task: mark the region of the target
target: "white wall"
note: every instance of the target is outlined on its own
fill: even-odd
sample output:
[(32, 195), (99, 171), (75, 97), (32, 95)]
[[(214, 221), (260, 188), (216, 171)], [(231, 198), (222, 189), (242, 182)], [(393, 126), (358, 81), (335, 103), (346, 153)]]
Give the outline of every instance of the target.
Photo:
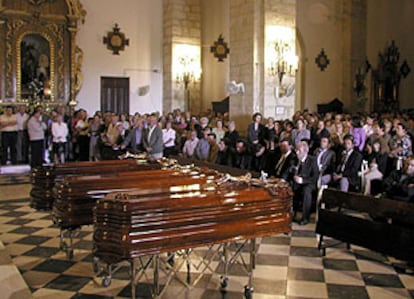
[[(298, 0), (296, 22), (299, 34), (303, 41), (304, 47), (301, 53), (304, 57), (300, 57), (304, 64), (304, 89), (302, 92), (304, 95), (304, 107), (298, 107), (298, 109), (308, 108), (315, 112), (317, 104), (329, 102), (336, 97), (342, 97), (343, 63), (343, 55), (342, 26), (341, 19), (338, 15), (337, 9), (338, 1), (324, 0), (317, 1), (315, 0)], [(314, 61), (323, 47), (330, 62), (326, 69), (322, 72)]]
[(201, 112), (213, 107), (212, 106), (211, 102), (223, 100), (228, 95), (225, 91), (225, 85), (229, 80), (229, 63), (231, 52), (223, 62), (218, 62), (217, 60), (210, 51), (210, 48), (218, 38), (220, 34), (222, 34), (225, 42), (229, 44), (229, 19), (228, 10), (229, 0), (210, 0), (206, 1), (201, 1), (202, 27), (202, 64), (203, 74), (201, 104)]
[[(77, 43), (84, 53), (84, 60), (82, 69), (84, 77), (83, 86), (77, 98), (79, 102), (78, 108), (84, 108), (91, 114), (100, 109), (100, 76), (130, 77), (130, 113), (138, 112), (143, 113), (157, 111), (161, 111), (162, 103), (162, 0), (122, 0), (118, 1), (108, 0), (83, 0), (82, 2), (87, 13), (85, 23), (81, 27), (77, 35)], [(118, 55), (114, 55), (103, 43), (103, 38), (114, 26), (116, 22), (129, 40), (130, 45)], [(149, 85), (149, 92), (144, 96), (138, 96), (138, 88)]]

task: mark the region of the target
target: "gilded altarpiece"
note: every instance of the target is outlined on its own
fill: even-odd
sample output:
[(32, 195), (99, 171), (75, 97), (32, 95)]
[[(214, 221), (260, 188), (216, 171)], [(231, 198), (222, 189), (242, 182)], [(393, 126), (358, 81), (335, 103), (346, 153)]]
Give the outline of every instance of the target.
[(76, 96), (81, 86), (78, 78), (82, 78), (79, 54), (80, 49), (76, 46), (75, 39), (78, 26), (86, 14), (79, 0), (0, 0), (0, 37), (2, 41), (0, 45), (0, 70), (1, 74), (0, 91), (0, 99), (2, 104), (17, 103), (23, 103), (30, 104), (34, 102), (42, 104), (55, 105), (71, 103), (76, 103)]

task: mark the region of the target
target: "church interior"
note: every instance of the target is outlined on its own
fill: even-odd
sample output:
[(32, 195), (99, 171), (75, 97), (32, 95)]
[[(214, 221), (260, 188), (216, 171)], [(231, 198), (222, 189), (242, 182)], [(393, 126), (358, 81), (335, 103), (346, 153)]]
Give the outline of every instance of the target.
[[(21, 106), (35, 115), (39, 106), (45, 114), (64, 107), (69, 113), (82, 110), (89, 117), (109, 111), (119, 114), (148, 116), (148, 144), (153, 131), (150, 122), (153, 115), (164, 116), (180, 111), (194, 117), (226, 115), (226, 126), (234, 121), (241, 136), (250, 136), (249, 127), (257, 114), (267, 120), (294, 120), (292, 124), (297, 130), (297, 113), (307, 120), (321, 114), (358, 115), (364, 118), (396, 115), (395, 127), (402, 126), (398, 119), (404, 119), (403, 134), (414, 140), (414, 109), (412, 97), (414, 93), (414, 41), (412, 37), (414, 0), (35, 0), (0, 0), (0, 131), (7, 134), (1, 118), (10, 106), (17, 110)], [(413, 254), (414, 250), (413, 208), (414, 170), (412, 141), (406, 155), (393, 157), (398, 171), (404, 169), (403, 179), (409, 177), (410, 199), (383, 205), (357, 203), (362, 195), (321, 195), (324, 189), (312, 190), (315, 202), (310, 218), (297, 221), (293, 215), (294, 206), (285, 207), (278, 201), (277, 208), (287, 209), (290, 213), (278, 212), (277, 228), (248, 234), (242, 223), (229, 243), (198, 241), (203, 246), (178, 250), (165, 239), (164, 250), (154, 249), (155, 256), (136, 259), (101, 269), (96, 256), (102, 249), (97, 239), (102, 228), (104, 242), (113, 231), (106, 229), (108, 218), (97, 226), (99, 215), (97, 206), (89, 207), (89, 222), (65, 227), (52, 204), (41, 205), (52, 196), (71, 199), (78, 195), (100, 198), (103, 211), (118, 198), (127, 201), (122, 194), (111, 197), (113, 191), (128, 190), (130, 198), (141, 198), (150, 181), (159, 181), (153, 192), (161, 196), (209, 196), (210, 189), (194, 189), (193, 178), (201, 186), (209, 183), (204, 167), (232, 173), (216, 180), (231, 192), (240, 191), (241, 204), (236, 203), (230, 213), (271, 197), (296, 196), (288, 191), (281, 191), (287, 185), (268, 180), (262, 169), (278, 170), (277, 160), (251, 168), (254, 178), (246, 177), (244, 172), (210, 164), (207, 158), (199, 165), (183, 166), (177, 170), (168, 165), (166, 175), (151, 161), (128, 163), (103, 161), (94, 169), (68, 154), (61, 159), (74, 162), (36, 168), (27, 159), (17, 165), (0, 167), (0, 290), (2, 298), (146, 298), (230, 299), (317, 298), (414, 298)], [(357, 216), (351, 221), (352, 227), (362, 235), (361, 239), (347, 234), (345, 228), (335, 224), (343, 207), (362, 211), (370, 220), (368, 225)], [(255, 228), (270, 220), (261, 217), (276, 217), (261, 210), (254, 223)], [(174, 190), (174, 180), (188, 182), (185, 190)], [(278, 189), (265, 196), (253, 187)], [(291, 151), (311, 150), (301, 141)], [(7, 162), (7, 148), (3, 164), (14, 164), (12, 150)], [(132, 180), (134, 170), (141, 181), (138, 188)], [(64, 182), (53, 181), (60, 171)], [(192, 239), (190, 231), (178, 239)], [(329, 196), (339, 208), (329, 207)], [(101, 178), (111, 172), (117, 174), (110, 179)], [(238, 217), (222, 220), (226, 226)], [(118, 225), (119, 215), (115, 213), (113, 226)], [(64, 213), (74, 208), (63, 204)], [(268, 203), (271, 210), (276, 209), (276, 203)], [(81, 210), (73, 219), (84, 217)], [(301, 177), (295, 184), (304, 184)], [(40, 205), (33, 200), (41, 197)], [(139, 161), (143, 157), (131, 155)]]

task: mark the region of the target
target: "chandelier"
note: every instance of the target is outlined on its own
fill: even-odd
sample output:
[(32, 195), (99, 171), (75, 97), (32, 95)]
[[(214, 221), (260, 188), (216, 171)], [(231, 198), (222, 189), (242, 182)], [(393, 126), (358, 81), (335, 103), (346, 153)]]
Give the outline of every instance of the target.
[(269, 71), (270, 75), (274, 77), (278, 77), (279, 84), (281, 87), (283, 79), (285, 75), (287, 76), (294, 77), (297, 71), (298, 59), (294, 52), (294, 48), (290, 42), (286, 41), (279, 40), (274, 43), (274, 51), (273, 56), (271, 59)]
[(191, 111), (191, 104), (190, 91), (189, 87), (190, 83), (197, 83), (200, 79), (201, 75), (200, 58), (200, 48), (199, 46), (184, 44), (175, 44), (173, 51), (173, 75), (177, 84), (183, 84), (184, 88), (184, 101), (185, 107), (183, 108), (187, 111)]

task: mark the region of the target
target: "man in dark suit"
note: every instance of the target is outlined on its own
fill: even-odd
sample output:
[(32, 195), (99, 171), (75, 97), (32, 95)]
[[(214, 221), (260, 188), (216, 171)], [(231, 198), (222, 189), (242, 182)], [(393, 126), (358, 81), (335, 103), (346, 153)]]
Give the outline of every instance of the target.
[(274, 173), (270, 173), (270, 174), (287, 182), (291, 183), (292, 181), (293, 171), (292, 171), (297, 162), (296, 154), (292, 151), (291, 146), (289, 139), (282, 139), (279, 143), (279, 148), (280, 152), (276, 158), (277, 163), (274, 168)]
[(236, 143), (236, 148), (233, 167), (234, 167), (242, 169), (251, 170), (252, 168), (252, 155), (250, 151), (249, 150), (247, 143), (244, 139), (239, 139)]
[(354, 139), (352, 135), (346, 135), (344, 138), (344, 145), (345, 149), (342, 154), (342, 156), (338, 164), (337, 163), (336, 171), (333, 176), (333, 180), (335, 184), (339, 187), (341, 191), (346, 192), (351, 188), (357, 191), (360, 186), (360, 179), (358, 173), (361, 167), (362, 159), (363, 159), (362, 154), (358, 151), (354, 149)]
[(320, 141), (320, 146), (315, 150), (314, 155), (316, 159), (319, 171), (320, 185), (327, 185), (331, 182), (333, 173), (334, 173), (336, 164), (336, 155), (334, 151), (330, 149), (330, 139), (327, 137), (322, 137)]
[(388, 198), (409, 202), (414, 202), (414, 157), (410, 155), (407, 159), (405, 163), (404, 171), (397, 170), (393, 170), (389, 176), (383, 180), (383, 186)]
[(298, 212), (301, 201), (302, 203), (302, 219), (295, 219), (301, 225), (305, 225), (309, 222), (312, 202), (313, 194), (316, 189), (317, 180), (319, 175), (319, 171), (315, 157), (308, 155), (309, 151), (309, 146), (306, 142), (302, 141), (296, 145), (296, 151), (298, 162), (295, 175), (293, 177), (293, 183), (292, 188), (294, 192), (293, 203), (293, 207), (295, 214)]
[(143, 119), (139, 118), (138, 117), (135, 121), (135, 125), (134, 127), (129, 133), (121, 145), (121, 149), (124, 150), (122, 149), (128, 148), (133, 154), (137, 154), (142, 152), (143, 150), (142, 135), (143, 137)]
[(240, 139), (240, 135), (236, 129), (236, 125), (234, 121), (229, 121), (228, 126), (228, 132), (227, 130), (224, 136), (224, 142), (227, 146), (227, 164), (232, 168), (235, 163), (236, 155), (236, 144), (239, 139)]

